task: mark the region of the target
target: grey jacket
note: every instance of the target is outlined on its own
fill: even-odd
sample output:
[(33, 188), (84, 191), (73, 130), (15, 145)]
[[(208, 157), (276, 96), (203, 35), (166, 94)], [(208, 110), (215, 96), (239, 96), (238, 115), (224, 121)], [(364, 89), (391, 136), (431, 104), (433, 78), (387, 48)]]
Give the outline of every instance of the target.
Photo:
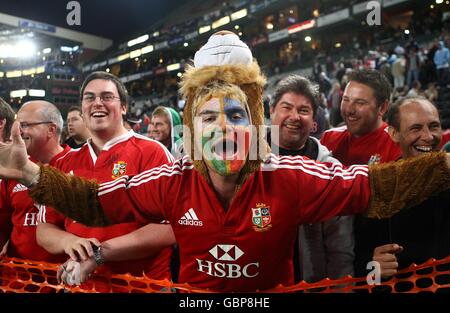
[[(354, 250), (353, 216), (338, 216), (327, 221), (313, 224), (304, 224), (299, 227), (299, 258), (301, 279), (307, 282), (315, 282), (327, 278), (335, 279), (354, 274), (353, 262), (355, 257)], [(319, 162), (340, 162), (331, 156), (330, 151), (315, 138), (311, 137), (318, 146), (318, 156), (316, 160)]]

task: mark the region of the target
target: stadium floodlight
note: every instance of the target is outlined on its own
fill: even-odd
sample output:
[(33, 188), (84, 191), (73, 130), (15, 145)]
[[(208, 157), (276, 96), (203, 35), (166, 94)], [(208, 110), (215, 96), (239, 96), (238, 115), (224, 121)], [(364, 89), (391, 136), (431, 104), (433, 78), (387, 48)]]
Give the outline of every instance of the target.
[(236, 20), (244, 17), (247, 16), (247, 9), (245, 8), (243, 9), (242, 9), (231, 14), (231, 20), (235, 21)]
[(45, 90), (31, 89), (28, 91), (28, 95), (31, 97), (45, 97)]
[(166, 68), (168, 72), (180, 69), (181, 65), (180, 67), (180, 63), (173, 63), (175, 64), (171, 64), (166, 67)]
[(65, 46), (61, 46), (60, 49), (61, 51), (66, 52), (71, 52), (73, 51), (72, 47)]
[(128, 47), (130, 47), (144, 42), (148, 40), (149, 39), (149, 35), (147, 34), (144, 35), (139, 37), (132, 40), (128, 41)]
[(144, 54), (152, 52), (154, 49), (153, 45), (148, 45), (141, 49), (141, 54)]
[(22, 57), (22, 58), (26, 57), (30, 57), (36, 54), (36, 47), (33, 42), (26, 40), (20, 42), (15, 46), (14, 47), (14, 53), (13, 57)]
[(51, 53), (52, 49), (50, 48), (46, 48), (42, 50), (43, 54), (47, 54)]
[(118, 60), (121, 61), (125, 60), (130, 58), (130, 53), (127, 53), (123, 54), (117, 57)]
[(44, 73), (45, 71), (45, 66), (40, 66), (36, 68), (36, 74)]
[(13, 54), (13, 46), (12, 46), (8, 44), (2, 44), (4, 45), (0, 45), (0, 57), (3, 58), (8, 58), (12, 56)]
[(223, 17), (217, 20), (212, 23), (212, 28), (215, 29), (222, 26), (227, 24), (230, 23), (230, 17), (228, 16), (224, 16), (226, 17)]
[(201, 27), (199, 29), (199, 34), (202, 34), (207, 32), (211, 30), (211, 26), (209, 25)]
[(23, 70), (22, 73), (23, 76), (29, 76), (35, 74), (36, 74), (36, 68), (30, 68), (32, 69)]
[(130, 52), (130, 56), (129, 57), (133, 59), (133, 58), (137, 58), (137, 57), (141, 56), (142, 52), (141, 49), (138, 49)]
[(10, 98), (21, 98), (26, 96), (27, 94), (27, 90), (23, 89), (22, 90), (18, 90), (12, 91), (10, 93)]
[(14, 78), (21, 77), (22, 75), (22, 73), (19, 69), (18, 71), (14, 71), (6, 72), (6, 77), (9, 78)]

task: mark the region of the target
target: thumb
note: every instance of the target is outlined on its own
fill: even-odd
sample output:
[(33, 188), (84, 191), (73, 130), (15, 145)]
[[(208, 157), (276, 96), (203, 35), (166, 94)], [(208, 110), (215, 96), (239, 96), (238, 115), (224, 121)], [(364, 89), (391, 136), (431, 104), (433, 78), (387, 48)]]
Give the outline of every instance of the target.
[(91, 238), (88, 240), (96, 246), (99, 247), (101, 246), (101, 244), (99, 240), (95, 238)]
[(22, 140), (20, 129), (20, 125), (18, 121), (16, 119), (13, 124), (11, 129), (11, 133), (12, 141), (14, 145), (23, 145), (24, 143), (23, 138)]
[(403, 247), (399, 245), (394, 243), (395, 244), (386, 244), (375, 248), (375, 253), (377, 254), (388, 253), (392, 253), (394, 254), (403, 251)]

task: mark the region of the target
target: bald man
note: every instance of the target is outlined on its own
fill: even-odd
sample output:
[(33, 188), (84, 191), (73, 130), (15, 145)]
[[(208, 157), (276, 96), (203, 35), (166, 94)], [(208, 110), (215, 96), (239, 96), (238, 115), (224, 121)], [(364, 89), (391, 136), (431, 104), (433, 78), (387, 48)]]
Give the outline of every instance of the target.
[[(6, 250), (7, 256), (41, 261), (58, 262), (64, 259), (59, 256), (50, 254), (36, 243), (36, 231), (38, 216), (45, 210), (45, 206), (36, 204), (29, 196), (27, 187), (14, 180), (2, 180), (0, 188), (0, 215), (8, 217), (1, 219), (0, 224), (0, 245), (3, 246), (8, 237), (10, 241)], [(71, 149), (67, 146), (59, 145), (63, 122), (60, 111), (52, 103), (45, 101), (31, 101), (24, 104), (18, 112), (17, 117), (21, 127), (21, 135), (25, 142), (28, 155), (32, 161), (52, 165)]]

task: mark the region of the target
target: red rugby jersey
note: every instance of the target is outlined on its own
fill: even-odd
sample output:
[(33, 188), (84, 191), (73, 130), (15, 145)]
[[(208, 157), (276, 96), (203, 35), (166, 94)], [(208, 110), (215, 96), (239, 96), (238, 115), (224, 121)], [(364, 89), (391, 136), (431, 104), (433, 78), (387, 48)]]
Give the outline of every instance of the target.
[(355, 137), (350, 134), (346, 126), (331, 129), (324, 132), (321, 139), (321, 143), (329, 149), (334, 157), (347, 166), (355, 164), (367, 164), (382, 163), (397, 160), (401, 155), (400, 147), (392, 141), (387, 131), (388, 127), (387, 123), (383, 123), (382, 126), (373, 132), (360, 137)]
[[(99, 155), (96, 155), (89, 141), (82, 147), (72, 151), (57, 161), (55, 166), (65, 172), (91, 179), (95, 178), (99, 183), (113, 180), (122, 177), (132, 176), (149, 169), (165, 164), (173, 162), (173, 157), (163, 145), (131, 131), (106, 143)], [(61, 225), (63, 229), (80, 237), (89, 238), (97, 238), (100, 242), (129, 233), (145, 225), (137, 222), (124, 222), (124, 218), (133, 214), (129, 209), (116, 204), (115, 200), (111, 199), (107, 209), (120, 216), (117, 224), (106, 227), (87, 227), (61, 215), (52, 209), (47, 209), (46, 213), (42, 215), (44, 222)], [(124, 273), (129, 272), (134, 275), (141, 276), (144, 271), (150, 278), (161, 279), (170, 278), (170, 263), (171, 248), (166, 248), (157, 255), (139, 260), (114, 262), (108, 262), (104, 265), (114, 273)], [(161, 223), (161, 219), (150, 219), (145, 222)]]
[(219, 291), (252, 291), (268, 289), (280, 284), (293, 285), (292, 249), (299, 224), (323, 221), (333, 216), (363, 212), (368, 207), (370, 193), (367, 166), (353, 166), (347, 169), (336, 163), (318, 163), (300, 156), (289, 156), (279, 157), (272, 155), (270, 161), (246, 180), (225, 212), (214, 191), (208, 183), (194, 168), (187, 156), (171, 165), (165, 165), (142, 173), (132, 178), (124, 177), (108, 183), (101, 184), (98, 193), (101, 204), (111, 221), (118, 221), (124, 218), (108, 208), (112, 201), (117, 205), (129, 208), (136, 215), (129, 220), (145, 221), (160, 213), (171, 222), (179, 247), (181, 264), (179, 280), (200, 288), (209, 288)]
[[(39, 216), (43, 212), (45, 212), (46, 206), (37, 204), (28, 196), (28, 188), (14, 180), (2, 180), (0, 188), (1, 192), (0, 199), (0, 211), (4, 211), (3, 217), (8, 216), (8, 219), (1, 218), (3, 225), (0, 223), (0, 229), (8, 231), (11, 231), (9, 236), (10, 240), (8, 247), (8, 256), (40, 261), (55, 262), (59, 262), (65, 259), (60, 255), (53, 255), (48, 252), (37, 244), (36, 239), (36, 228)], [(64, 145), (64, 150), (52, 158), (48, 165), (54, 165), (57, 160), (67, 154), (70, 150), (70, 146)]]

